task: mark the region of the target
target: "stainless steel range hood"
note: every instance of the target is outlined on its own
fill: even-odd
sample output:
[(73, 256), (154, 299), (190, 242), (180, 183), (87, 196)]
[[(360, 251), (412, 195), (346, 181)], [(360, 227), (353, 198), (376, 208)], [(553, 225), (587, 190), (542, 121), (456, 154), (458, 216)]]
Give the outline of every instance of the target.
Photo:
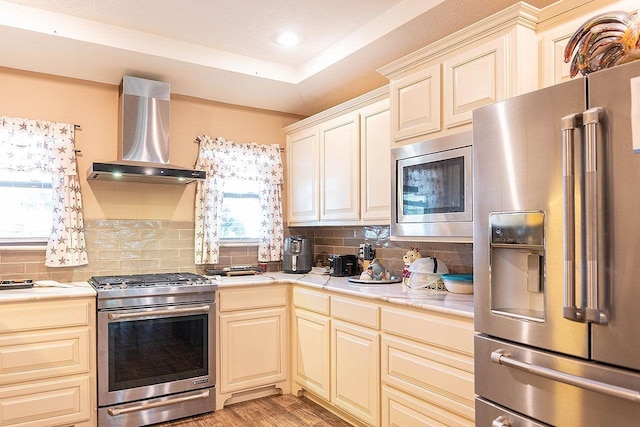
[(205, 172), (169, 164), (170, 84), (128, 76), (124, 76), (120, 88), (118, 160), (111, 162), (93, 162), (87, 174), (87, 180), (106, 180), (128, 182), (145, 182), (171, 184), (187, 184), (207, 178)]

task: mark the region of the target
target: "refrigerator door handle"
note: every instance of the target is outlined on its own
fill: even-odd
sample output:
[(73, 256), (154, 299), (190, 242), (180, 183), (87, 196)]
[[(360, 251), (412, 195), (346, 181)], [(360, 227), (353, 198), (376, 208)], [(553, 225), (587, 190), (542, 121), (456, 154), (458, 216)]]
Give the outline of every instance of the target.
[(574, 175), (575, 171), (574, 162), (574, 130), (582, 128), (582, 114), (576, 113), (562, 117), (561, 122), (563, 162), (563, 177), (564, 231), (563, 241), (564, 263), (564, 294), (563, 317), (572, 321), (585, 322), (584, 310), (576, 305), (575, 257), (575, 196)]
[(598, 171), (597, 159), (598, 147), (598, 126), (604, 114), (604, 108), (598, 107), (587, 110), (583, 113), (583, 124), (585, 131), (585, 151), (584, 156), (585, 160), (585, 208), (584, 219), (586, 227), (586, 234), (585, 238), (586, 246), (586, 264), (587, 306), (585, 312), (586, 320), (593, 323), (604, 325), (608, 323), (607, 316), (600, 306), (598, 291), (598, 286), (600, 271), (599, 258), (600, 260), (599, 241), (605, 236), (600, 236), (600, 229), (603, 223), (603, 211), (601, 195), (597, 192), (602, 171)]
[(583, 389), (626, 400), (636, 403), (640, 403), (640, 393), (639, 391), (597, 381), (541, 366), (524, 362), (513, 358), (503, 349), (497, 349), (491, 353), (491, 361), (497, 364), (512, 368), (545, 378), (560, 382)]

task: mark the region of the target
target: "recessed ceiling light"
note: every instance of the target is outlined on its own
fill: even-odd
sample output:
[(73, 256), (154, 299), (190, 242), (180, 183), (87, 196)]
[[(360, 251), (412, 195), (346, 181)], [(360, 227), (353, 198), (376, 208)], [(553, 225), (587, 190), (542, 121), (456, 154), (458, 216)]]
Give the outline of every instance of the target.
[(277, 40), (278, 42), (281, 46), (290, 47), (297, 45), (300, 41), (300, 39), (295, 33), (289, 32), (284, 32), (279, 36)]

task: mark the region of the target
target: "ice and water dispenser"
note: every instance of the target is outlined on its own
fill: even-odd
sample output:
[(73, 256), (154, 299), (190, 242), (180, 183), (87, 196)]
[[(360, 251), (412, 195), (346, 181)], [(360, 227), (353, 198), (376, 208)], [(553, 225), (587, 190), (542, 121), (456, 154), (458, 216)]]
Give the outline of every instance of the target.
[(544, 214), (540, 212), (504, 212), (490, 214), (490, 222), (491, 309), (492, 313), (527, 320), (541, 322), (545, 320), (545, 304), (544, 297), (545, 287)]

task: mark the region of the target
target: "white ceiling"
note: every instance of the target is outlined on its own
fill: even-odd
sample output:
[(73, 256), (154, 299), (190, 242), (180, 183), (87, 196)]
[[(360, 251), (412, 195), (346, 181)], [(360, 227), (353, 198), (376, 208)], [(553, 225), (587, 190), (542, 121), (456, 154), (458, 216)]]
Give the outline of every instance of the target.
[[(515, 2), (515, 0), (308, 0), (0, 0), (0, 66), (58, 75), (118, 85), (125, 74), (170, 82), (173, 93), (230, 103), (303, 115), (310, 115), (386, 84), (387, 80), (374, 70)], [(297, 32), (303, 41), (295, 48), (281, 48), (274, 39), (285, 29)], [(530, 4), (541, 7), (553, 0), (532, 0)]]

